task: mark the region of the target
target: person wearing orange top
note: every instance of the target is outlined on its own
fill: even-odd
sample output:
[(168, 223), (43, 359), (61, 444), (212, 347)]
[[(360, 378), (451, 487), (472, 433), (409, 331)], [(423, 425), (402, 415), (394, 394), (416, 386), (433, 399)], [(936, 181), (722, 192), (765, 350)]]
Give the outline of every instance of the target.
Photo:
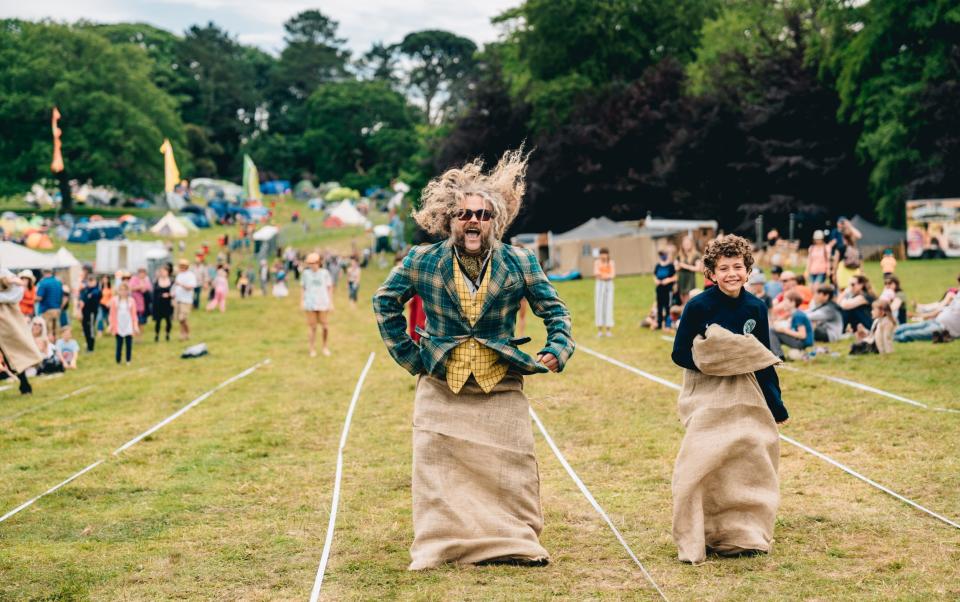
[(607, 248), (601, 248), (594, 264), (593, 274), (595, 279), (595, 321), (598, 329), (597, 336), (612, 336), (612, 328), (614, 324), (613, 310), (614, 302), (614, 290), (615, 266)]
[(35, 286), (36, 280), (33, 274), (30, 270), (22, 270), (17, 276), (24, 282), (23, 295), (19, 303), (19, 308), (22, 314), (28, 318), (32, 318), (35, 313), (36, 290)]

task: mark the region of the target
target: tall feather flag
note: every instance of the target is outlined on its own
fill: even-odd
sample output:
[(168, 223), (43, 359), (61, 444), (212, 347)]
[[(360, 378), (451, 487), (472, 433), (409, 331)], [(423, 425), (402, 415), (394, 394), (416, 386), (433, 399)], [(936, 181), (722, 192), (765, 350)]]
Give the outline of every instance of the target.
[(172, 146), (168, 139), (165, 138), (160, 148), (160, 152), (164, 154), (164, 171), (165, 181), (164, 190), (168, 193), (173, 192), (180, 181), (180, 173), (176, 163)]
[(62, 131), (58, 125), (58, 121), (62, 117), (57, 107), (53, 107), (51, 122), (53, 142), (53, 152), (51, 166), (52, 173), (61, 173), (64, 169), (64, 164), (62, 154), (62, 144), (61, 139)]
[(243, 164), (243, 184), (244, 196), (246, 200), (260, 200), (260, 188), (258, 172), (257, 168), (252, 159), (249, 155), (245, 154)]

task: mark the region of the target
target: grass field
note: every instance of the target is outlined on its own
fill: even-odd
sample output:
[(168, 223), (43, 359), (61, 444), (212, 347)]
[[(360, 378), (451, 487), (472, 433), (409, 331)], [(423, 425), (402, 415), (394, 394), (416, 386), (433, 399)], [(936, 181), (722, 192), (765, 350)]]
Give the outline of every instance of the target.
[[(316, 573), (329, 514), (338, 442), (350, 397), (369, 352), (378, 354), (359, 398), (345, 454), (344, 477), (334, 543), (321, 598), (331, 600), (651, 600), (657, 598), (616, 539), (574, 485), (539, 435), (537, 440), (546, 526), (542, 539), (554, 562), (542, 569), (451, 567), (424, 573), (406, 572), (411, 534), (410, 482), (413, 379), (393, 363), (380, 341), (367, 300), (386, 272), (375, 268), (364, 272), (360, 306), (351, 309), (341, 286), (332, 320), (332, 357), (308, 358), (298, 298), (230, 298), (227, 314), (195, 313), (195, 340), (207, 342), (212, 355), (196, 360), (180, 360), (181, 345), (137, 341), (132, 367), (116, 367), (106, 338), (75, 374), (36, 382), (34, 396), (21, 399), (13, 388), (0, 393), (0, 515), (98, 460), (104, 463), (0, 524), (0, 600), (307, 599)], [(550, 434), (671, 600), (807, 599), (936, 600), (960, 598), (960, 533), (794, 447), (782, 444), (780, 507), (774, 552), (758, 559), (712, 560), (697, 568), (678, 563), (670, 535), (670, 475), (682, 433), (675, 414), (676, 392), (580, 351), (562, 374), (529, 378), (525, 389)], [(866, 383), (932, 405), (958, 409), (960, 345), (899, 344), (894, 357), (823, 357), (780, 373), (791, 422), (781, 431), (951, 519), (960, 519), (960, 415), (929, 411), (817, 378), (825, 373)], [(677, 383), (681, 373), (669, 360), (670, 343), (637, 325), (653, 298), (649, 277), (618, 279), (615, 337), (596, 339), (592, 325), (592, 281), (563, 283), (558, 288), (573, 312), (578, 343)], [(912, 300), (932, 301), (954, 281), (960, 261), (902, 263), (903, 283)], [(269, 357), (271, 362), (216, 392), (164, 428), (116, 456), (113, 450), (227, 379)], [(297, 244), (344, 247), (363, 236), (354, 230), (329, 234), (316, 229)], [(217, 234), (209, 230), (190, 239), (188, 249)], [(531, 322), (534, 339), (542, 338), (542, 328)]]

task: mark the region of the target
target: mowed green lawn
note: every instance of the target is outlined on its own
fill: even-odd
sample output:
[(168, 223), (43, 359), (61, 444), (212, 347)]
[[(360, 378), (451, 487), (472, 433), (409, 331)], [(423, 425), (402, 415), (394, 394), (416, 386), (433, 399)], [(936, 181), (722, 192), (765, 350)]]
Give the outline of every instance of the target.
[[(392, 362), (379, 339), (368, 299), (386, 271), (375, 269), (364, 272), (360, 306), (351, 309), (341, 284), (332, 321), (332, 357), (307, 358), (304, 326), (295, 286), (289, 299), (231, 297), (226, 315), (195, 313), (195, 340), (208, 343), (212, 355), (196, 360), (179, 360), (180, 343), (136, 342), (132, 367), (115, 367), (109, 339), (72, 374), (37, 382), (35, 396), (21, 399), (13, 388), (0, 394), (0, 515), (101, 458), (106, 462), (0, 524), (0, 599), (263, 600), (306, 599), (313, 584), (329, 516), (338, 443), (349, 400), (370, 351), (377, 355), (360, 396), (345, 453), (343, 486), (333, 547), (321, 598), (331, 600), (431, 600), (656, 599), (634, 563), (571, 481), (541, 437), (537, 437), (546, 527), (542, 538), (554, 561), (543, 569), (452, 567), (421, 573), (406, 572), (411, 532), (410, 488), (413, 379)], [(531, 377), (525, 386), (533, 406), (564, 453), (671, 600), (730, 599), (948, 599), (960, 597), (960, 533), (794, 447), (782, 443), (781, 502), (774, 553), (760, 558), (710, 561), (699, 568), (678, 563), (670, 535), (670, 476), (682, 433), (675, 414), (676, 392), (580, 351), (562, 374)], [(933, 412), (820, 379), (816, 374), (833, 374), (866, 383), (930, 404), (958, 409), (960, 343), (899, 345), (894, 357), (822, 357), (780, 375), (792, 420), (782, 431), (953, 520), (960, 518), (960, 414)], [(592, 280), (559, 285), (572, 310), (579, 343), (677, 383), (682, 374), (669, 360), (670, 342), (637, 326), (653, 298), (649, 276), (618, 279), (615, 337), (596, 339), (593, 327)], [(900, 271), (910, 298), (932, 301), (954, 282), (960, 262), (902, 263)], [(272, 362), (213, 394), (168, 426), (117, 456), (111, 451), (221, 382), (268, 357)], [(330, 235), (317, 231), (311, 245), (347, 246), (355, 231)], [(542, 338), (542, 328), (531, 316), (531, 352)]]

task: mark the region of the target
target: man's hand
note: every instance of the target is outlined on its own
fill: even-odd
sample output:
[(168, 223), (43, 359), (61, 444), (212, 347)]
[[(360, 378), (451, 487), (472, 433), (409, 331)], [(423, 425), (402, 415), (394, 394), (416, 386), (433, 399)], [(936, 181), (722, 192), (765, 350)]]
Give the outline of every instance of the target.
[(786, 426), (789, 422), (789, 418), (785, 419), (783, 421), (777, 422), (778, 427)]
[(556, 373), (559, 369), (559, 361), (553, 354), (549, 353), (543, 354), (538, 354), (537, 361), (547, 367), (551, 371)]

